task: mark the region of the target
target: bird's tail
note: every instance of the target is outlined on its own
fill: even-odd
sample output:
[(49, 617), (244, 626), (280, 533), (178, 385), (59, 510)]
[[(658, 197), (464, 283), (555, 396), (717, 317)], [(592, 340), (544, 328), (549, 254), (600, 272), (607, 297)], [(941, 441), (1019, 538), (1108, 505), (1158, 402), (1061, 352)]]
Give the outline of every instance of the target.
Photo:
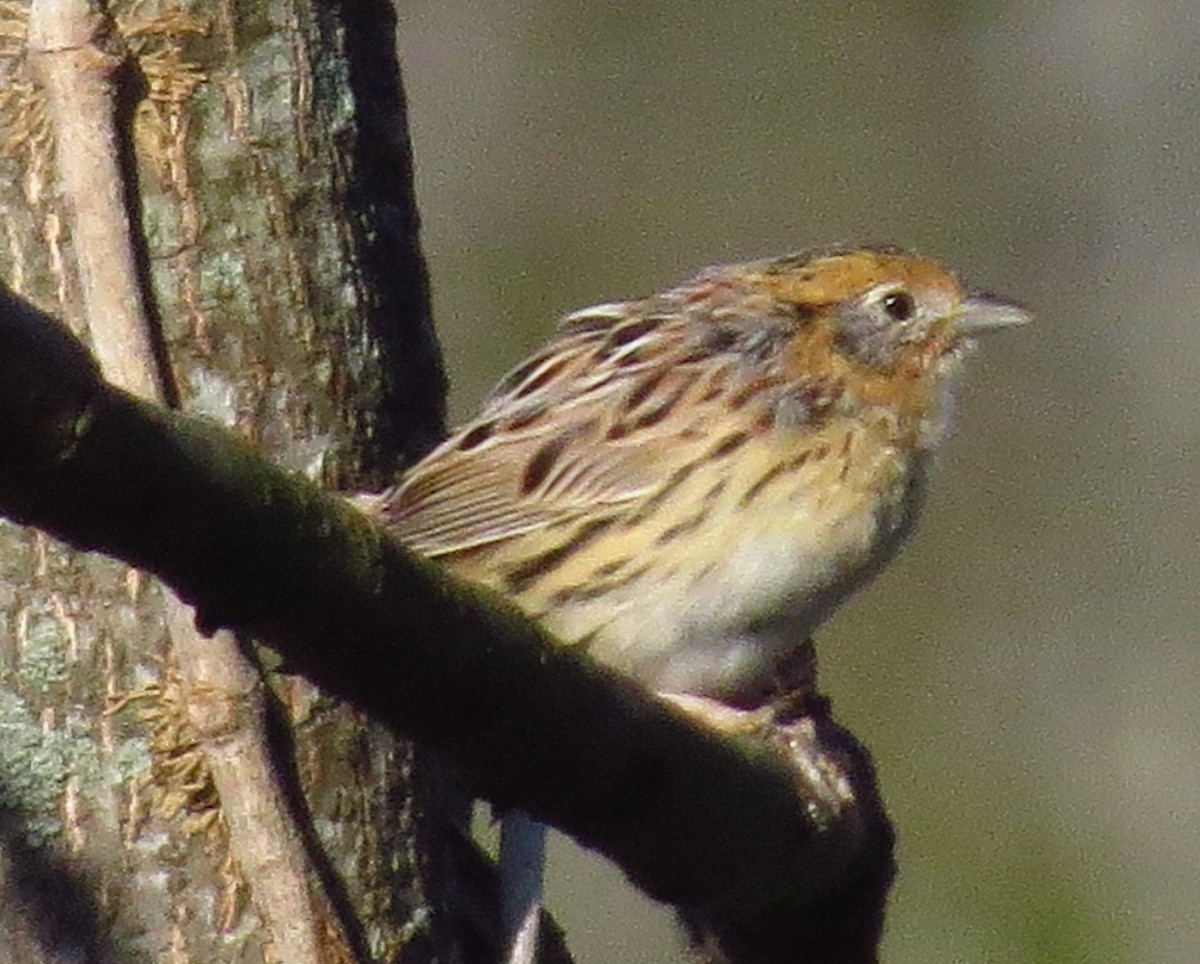
[(499, 864), (501, 920), (506, 950), (505, 964), (533, 964), (536, 955), (543, 886), (545, 855), (546, 826), (522, 811), (512, 810), (502, 817)]

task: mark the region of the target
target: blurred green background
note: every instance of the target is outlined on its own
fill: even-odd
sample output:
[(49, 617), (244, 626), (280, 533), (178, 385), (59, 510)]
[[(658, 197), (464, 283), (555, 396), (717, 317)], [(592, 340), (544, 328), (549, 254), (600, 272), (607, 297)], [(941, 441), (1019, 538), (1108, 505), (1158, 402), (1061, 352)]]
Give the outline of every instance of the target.
[[(400, 30), (437, 316), (454, 381), (453, 408), (465, 416), (495, 379), (549, 333), (558, 313), (590, 303), (651, 292), (710, 262), (773, 254), (827, 241), (892, 240), (951, 262), (972, 282), (1021, 298), (1037, 313), (1037, 326), (989, 340), (967, 374), (956, 437), (947, 447), (918, 539), (874, 587), (850, 603), (818, 637), (824, 684), (841, 718), (872, 746), (901, 844), (884, 958), (889, 962), (1192, 962), (1200, 959), (1200, 610), (1196, 582), (1200, 337), (1200, 6), (1193, 0), (1144, 4), (1085, 0), (1036, 3), (612, 3), (422, 0), (404, 5)], [(631, 892), (616, 872), (559, 840), (549, 898), (584, 964), (684, 960), (667, 914)]]

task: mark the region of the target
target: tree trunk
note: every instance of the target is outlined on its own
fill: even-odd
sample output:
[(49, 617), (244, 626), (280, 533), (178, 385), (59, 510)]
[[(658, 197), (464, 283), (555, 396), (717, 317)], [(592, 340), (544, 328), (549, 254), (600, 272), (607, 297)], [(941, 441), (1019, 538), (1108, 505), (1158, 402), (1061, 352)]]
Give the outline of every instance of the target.
[[(87, 5), (0, 9), (0, 134), (3, 138), (0, 275), (89, 339), (108, 376), (130, 390), (217, 419), (279, 462), (337, 488), (376, 487), (440, 436), (443, 416), (443, 376), (429, 318), (390, 5), (373, 2), (162, 3), (114, 3), (110, 18)], [(0, 959), (26, 961), (322, 961), (430, 959), (427, 902), (412, 840), (411, 749), (281, 668), (265, 686), (259, 656), (230, 638), (198, 639), (187, 610), (151, 579), (107, 558), (69, 550), (36, 531), (0, 522), (0, 848)], [(114, 334), (96, 321), (124, 311), (130, 325)]]

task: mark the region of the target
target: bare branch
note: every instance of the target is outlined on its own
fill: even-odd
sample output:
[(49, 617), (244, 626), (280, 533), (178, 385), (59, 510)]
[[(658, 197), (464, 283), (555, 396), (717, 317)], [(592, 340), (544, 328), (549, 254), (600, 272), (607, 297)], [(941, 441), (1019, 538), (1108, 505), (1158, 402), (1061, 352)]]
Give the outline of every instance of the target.
[(86, 0), (34, 0), (29, 12), (28, 44), (30, 61), (46, 94), (57, 146), (57, 163), (63, 186), (72, 208), (85, 311), (95, 350), (107, 378), (140, 397), (174, 403), (175, 392), (164, 366), (161, 341), (155, 339), (139, 279), (129, 220), (130, 207), (122, 160), (127, 155), (118, 128), (118, 89), (125, 62), (124, 43), (105, 14)]

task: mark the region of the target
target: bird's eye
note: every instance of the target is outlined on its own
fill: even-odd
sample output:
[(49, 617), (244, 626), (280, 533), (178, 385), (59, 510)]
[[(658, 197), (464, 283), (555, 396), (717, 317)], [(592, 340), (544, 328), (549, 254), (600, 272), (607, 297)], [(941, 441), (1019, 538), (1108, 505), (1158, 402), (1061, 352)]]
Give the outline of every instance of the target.
[(882, 300), (882, 306), (887, 315), (894, 321), (901, 322), (909, 320), (913, 315), (916, 307), (913, 297), (906, 291), (900, 290), (888, 293)]

